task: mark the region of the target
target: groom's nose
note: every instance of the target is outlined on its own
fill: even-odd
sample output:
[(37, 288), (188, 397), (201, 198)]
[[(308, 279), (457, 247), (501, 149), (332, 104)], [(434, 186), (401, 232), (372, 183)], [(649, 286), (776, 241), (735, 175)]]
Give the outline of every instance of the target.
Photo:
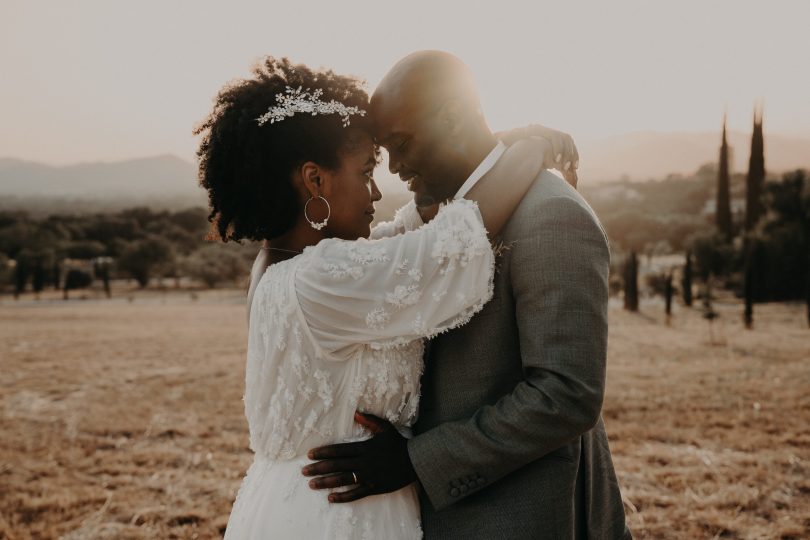
[(395, 175), (399, 173), (400, 167), (400, 163), (396, 158), (393, 153), (389, 153), (389, 161), (388, 166), (390, 173)]

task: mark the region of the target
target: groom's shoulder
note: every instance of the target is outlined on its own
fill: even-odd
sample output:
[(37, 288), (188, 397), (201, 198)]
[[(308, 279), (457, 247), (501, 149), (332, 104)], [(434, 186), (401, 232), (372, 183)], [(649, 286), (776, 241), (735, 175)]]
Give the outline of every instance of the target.
[(561, 177), (550, 171), (544, 170), (539, 173), (510, 220), (509, 228), (535, 227), (541, 224), (560, 219), (592, 222), (604, 235), (604, 230), (596, 214), (580, 193)]

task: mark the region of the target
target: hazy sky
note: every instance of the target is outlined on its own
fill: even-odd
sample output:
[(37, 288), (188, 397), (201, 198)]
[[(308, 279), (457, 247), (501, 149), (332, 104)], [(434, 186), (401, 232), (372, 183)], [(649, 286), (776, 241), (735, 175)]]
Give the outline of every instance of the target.
[(414, 50), (438, 48), (458, 54), (475, 72), (491, 127), (499, 129), (538, 121), (570, 132), (578, 139), (642, 130), (669, 131), (716, 131), (726, 105), (731, 129), (750, 130), (752, 102), (760, 96), (766, 99), (765, 131), (810, 135), (810, 1), (665, 0), (539, 1), (322, 1), (252, 2), (71, 0), (67, 1), (2, 0), (0, 7), (0, 157), (11, 156), (57, 164), (171, 153), (192, 160), (197, 142), (191, 135), (192, 126), (208, 112), (212, 97), (226, 80), (247, 75), (249, 66), (261, 55), (289, 56), (292, 60), (365, 77), (371, 89), (397, 59)]

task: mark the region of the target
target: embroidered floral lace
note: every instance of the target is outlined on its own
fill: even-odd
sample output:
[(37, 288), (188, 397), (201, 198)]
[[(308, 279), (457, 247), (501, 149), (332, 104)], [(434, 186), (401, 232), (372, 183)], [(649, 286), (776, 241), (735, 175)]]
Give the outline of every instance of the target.
[(412, 203), (399, 211), (393, 221), (376, 226), (370, 240), (345, 241), (331, 238), (305, 250), (303, 254), (270, 267), (259, 281), (251, 308), (244, 405), (250, 432), (250, 448), (257, 454), (236, 499), (225, 538), (421, 538), (418, 502), (414, 486), (346, 505), (329, 505), (325, 492), (311, 491), (301, 473), (309, 448), (369, 437), (353, 420), (354, 410), (361, 410), (386, 418), (406, 434), (416, 418), (419, 401), (419, 381), (422, 370), (423, 339), (466, 323), (492, 295), (493, 255), (476, 204), (461, 199), (444, 206), (430, 223), (423, 225)]

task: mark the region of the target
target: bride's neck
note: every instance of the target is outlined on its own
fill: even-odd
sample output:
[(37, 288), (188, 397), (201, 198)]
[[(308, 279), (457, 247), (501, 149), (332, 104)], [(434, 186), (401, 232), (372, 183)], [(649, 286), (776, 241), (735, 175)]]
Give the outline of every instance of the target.
[(292, 230), (282, 235), (271, 240), (264, 240), (264, 248), (278, 250), (284, 252), (290, 252), (301, 253), (306, 247), (315, 245), (324, 238), (323, 233), (314, 229), (306, 222), (303, 223), (299, 222)]

